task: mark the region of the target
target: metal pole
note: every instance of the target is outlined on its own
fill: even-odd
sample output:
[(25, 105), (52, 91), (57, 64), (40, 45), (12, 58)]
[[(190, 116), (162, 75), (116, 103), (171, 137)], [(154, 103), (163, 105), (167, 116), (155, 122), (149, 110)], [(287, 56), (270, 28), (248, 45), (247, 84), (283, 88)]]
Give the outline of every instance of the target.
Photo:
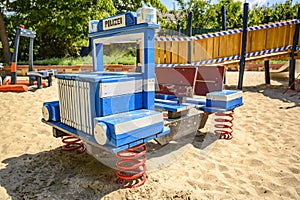
[(240, 65), (239, 78), (238, 87), (236, 87), (240, 90), (242, 90), (243, 84), (243, 80), (245, 65), (246, 49), (247, 41), (248, 23), (248, 11), (249, 5), (248, 3), (244, 3), (244, 11), (243, 28), (242, 45), (242, 49), (241, 54)]
[(33, 50), (34, 38), (30, 38), (29, 51), (29, 70), (27, 71), (34, 71), (33, 64)]
[(181, 34), (181, 30), (180, 32), (181, 28), (181, 22), (182, 21), (178, 20), (177, 25), (177, 30), (178, 38)]
[(19, 45), (20, 35), (21, 29), (19, 28), (17, 28), (16, 32), (16, 36), (14, 46), (14, 51), (12, 59), (11, 68), (11, 84), (16, 84), (17, 74), (17, 65), (18, 53)]
[[(266, 84), (270, 84), (270, 71), (269, 60), (267, 60), (264, 62), (265, 76), (265, 82)], [(265, 21), (266, 24), (269, 23), (270, 19), (270, 16), (266, 16)]]
[[(295, 81), (295, 52), (298, 44), (299, 36), (299, 29), (300, 23), (296, 24), (296, 28), (294, 34), (293, 40), (293, 44), (291, 54), (290, 66), (289, 71), (289, 85), (293, 85), (291, 87), (294, 91), (295, 87), (296, 86), (291, 84)], [(298, 21), (300, 18), (300, 7), (298, 7)]]
[[(189, 12), (188, 19), (188, 36), (191, 37), (192, 35), (192, 24), (193, 12)], [(190, 40), (188, 43), (188, 63), (191, 63), (191, 59), (192, 47), (192, 43)]]
[(140, 46), (137, 42), (136, 47), (136, 68), (137, 72), (141, 72), (140, 68), (139, 70), (138, 67), (140, 65), (138, 65), (140, 62)]
[(221, 10), (222, 14), (222, 30), (225, 31), (227, 30), (226, 23), (226, 7), (227, 6), (223, 5)]

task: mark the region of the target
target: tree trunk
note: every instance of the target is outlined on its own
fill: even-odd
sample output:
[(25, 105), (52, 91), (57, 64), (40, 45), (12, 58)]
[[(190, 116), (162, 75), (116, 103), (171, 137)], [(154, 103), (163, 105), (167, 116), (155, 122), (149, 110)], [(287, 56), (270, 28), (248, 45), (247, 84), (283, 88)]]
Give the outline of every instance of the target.
[(3, 52), (4, 61), (5, 63), (9, 63), (11, 59), (10, 49), (9, 46), (8, 37), (6, 32), (4, 20), (2, 11), (1, 13), (0, 11), (0, 39), (2, 44)]

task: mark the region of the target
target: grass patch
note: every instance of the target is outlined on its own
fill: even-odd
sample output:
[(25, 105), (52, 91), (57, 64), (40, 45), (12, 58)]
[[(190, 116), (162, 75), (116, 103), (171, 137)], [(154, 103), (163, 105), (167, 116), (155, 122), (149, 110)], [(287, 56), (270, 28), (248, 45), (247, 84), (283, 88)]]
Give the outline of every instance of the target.
[[(34, 65), (63, 65), (67, 66), (72, 65), (92, 65), (92, 58), (91, 56), (87, 56), (85, 57), (80, 57), (74, 58), (70, 57), (64, 58), (53, 58), (41, 60), (34, 60)], [(136, 62), (136, 58), (132, 56), (123, 56), (112, 55), (110, 56), (104, 56), (104, 63), (107, 64), (118, 64), (131, 65), (135, 65)], [(18, 64), (21, 65), (28, 65), (28, 61), (18, 61)]]

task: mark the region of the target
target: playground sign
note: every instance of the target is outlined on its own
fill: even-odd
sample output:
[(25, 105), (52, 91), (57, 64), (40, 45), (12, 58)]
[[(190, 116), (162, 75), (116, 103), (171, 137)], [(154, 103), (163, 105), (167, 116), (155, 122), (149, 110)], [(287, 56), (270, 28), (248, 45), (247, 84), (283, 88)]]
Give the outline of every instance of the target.
[(120, 16), (113, 17), (106, 19), (103, 20), (103, 30), (107, 30), (111, 29), (124, 27), (126, 26), (125, 15), (118, 15)]

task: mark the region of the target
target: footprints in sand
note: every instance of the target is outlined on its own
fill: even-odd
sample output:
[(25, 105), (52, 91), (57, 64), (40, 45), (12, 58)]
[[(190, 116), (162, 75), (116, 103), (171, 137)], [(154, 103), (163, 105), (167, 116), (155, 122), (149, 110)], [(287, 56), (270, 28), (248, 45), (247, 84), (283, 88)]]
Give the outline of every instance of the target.
[(264, 165), (264, 162), (258, 159), (254, 158), (249, 158), (251, 159), (245, 159), (243, 162), (244, 165), (252, 167), (255, 167)]
[(294, 167), (290, 167), (288, 168), (292, 173), (297, 174), (299, 174), (300, 170), (299, 166), (298, 168)]

